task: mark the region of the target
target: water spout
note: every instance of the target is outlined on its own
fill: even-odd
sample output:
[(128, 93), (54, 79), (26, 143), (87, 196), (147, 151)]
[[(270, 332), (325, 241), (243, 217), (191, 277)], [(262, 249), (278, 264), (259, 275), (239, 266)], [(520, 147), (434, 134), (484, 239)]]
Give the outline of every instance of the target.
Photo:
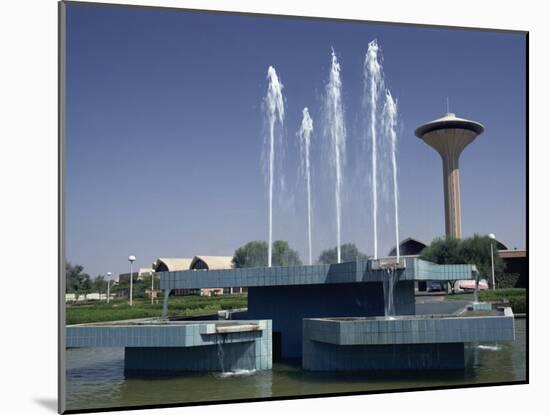
[(274, 172), (275, 154), (275, 126), (277, 121), (282, 129), (284, 120), (284, 101), (282, 93), (283, 86), (278, 77), (275, 68), (269, 65), (267, 78), (268, 82), (268, 88), (266, 96), (264, 100), (267, 120), (269, 128), (268, 163), (268, 254), (268, 266), (271, 267), (272, 263), (272, 240), (273, 204)]
[(335, 198), (336, 214), (337, 263), (341, 263), (341, 208), (342, 186), (342, 171), (345, 154), (345, 146), (346, 132), (344, 120), (342, 97), (342, 84), (340, 76), (341, 68), (333, 48), (331, 56), (331, 67), (329, 81), (326, 86), (325, 105), (325, 125), (326, 133), (332, 146), (331, 159), (334, 169)]
[(397, 154), (397, 134), (396, 130), (397, 126), (397, 103), (393, 98), (389, 90), (386, 90), (386, 97), (383, 112), (383, 116), (382, 121), (386, 137), (390, 139), (392, 172), (394, 208), (395, 232), (395, 241), (397, 262), (399, 262), (400, 255), (399, 238), (399, 216), (398, 195), (397, 168), (396, 152)]
[(311, 138), (313, 131), (313, 122), (309, 114), (308, 108), (307, 107), (303, 109), (303, 115), (301, 127), (299, 132), (300, 142), (302, 169), (305, 176), (306, 184), (307, 208), (307, 229), (308, 255), (309, 265), (312, 265), (312, 240), (311, 217), (311, 182), (310, 159), (310, 154)]
[(384, 84), (382, 72), (382, 68), (378, 55), (379, 49), (377, 41), (373, 40), (368, 44), (368, 48), (364, 63), (364, 87), (367, 107), (369, 114), (369, 122), (370, 128), (369, 133), (371, 140), (371, 184), (373, 227), (373, 241), (374, 259), (378, 259), (378, 176), (378, 172), (377, 163), (378, 159), (377, 148), (377, 126), (378, 100)]

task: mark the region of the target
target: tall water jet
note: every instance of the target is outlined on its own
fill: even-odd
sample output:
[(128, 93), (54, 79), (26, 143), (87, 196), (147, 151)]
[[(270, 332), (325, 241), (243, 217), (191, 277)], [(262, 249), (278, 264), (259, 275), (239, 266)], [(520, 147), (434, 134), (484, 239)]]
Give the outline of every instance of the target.
[(325, 108), (325, 130), (332, 146), (331, 159), (334, 168), (335, 182), (336, 227), (337, 245), (337, 262), (341, 263), (341, 204), (342, 182), (342, 170), (345, 153), (345, 139), (346, 133), (344, 121), (342, 98), (342, 85), (340, 75), (340, 66), (333, 48), (331, 55), (332, 61), (328, 85), (326, 85)]
[(369, 112), (370, 135), (371, 141), (371, 184), (372, 204), (373, 226), (373, 238), (374, 258), (378, 259), (378, 215), (377, 164), (377, 123), (378, 103), (380, 92), (383, 88), (382, 66), (378, 55), (379, 49), (377, 41), (373, 40), (368, 44), (368, 48), (364, 63), (364, 81), (365, 95), (367, 98), (367, 104)]
[(387, 88), (383, 112), (383, 116), (382, 120), (385, 134), (385, 136), (389, 138), (391, 147), (392, 176), (393, 180), (394, 217), (395, 223), (395, 241), (397, 262), (399, 262), (400, 255), (399, 238), (399, 204), (398, 199), (399, 195), (398, 191), (397, 172), (397, 162), (396, 158), (397, 148), (397, 113), (398, 115), (397, 103), (393, 98), (390, 91)]
[(274, 166), (275, 158), (275, 125), (277, 121), (282, 129), (284, 120), (284, 101), (282, 93), (283, 86), (278, 77), (275, 68), (269, 65), (267, 77), (268, 83), (268, 88), (266, 96), (264, 100), (266, 114), (269, 130), (268, 159), (268, 250), (268, 266), (271, 267), (272, 263), (272, 231), (273, 209)]
[(312, 240), (311, 217), (311, 182), (310, 159), (310, 154), (311, 138), (313, 131), (313, 122), (309, 114), (308, 108), (306, 106), (303, 110), (303, 117), (299, 133), (301, 154), (301, 163), (306, 182), (307, 204), (307, 230), (308, 252), (309, 265), (312, 265)]

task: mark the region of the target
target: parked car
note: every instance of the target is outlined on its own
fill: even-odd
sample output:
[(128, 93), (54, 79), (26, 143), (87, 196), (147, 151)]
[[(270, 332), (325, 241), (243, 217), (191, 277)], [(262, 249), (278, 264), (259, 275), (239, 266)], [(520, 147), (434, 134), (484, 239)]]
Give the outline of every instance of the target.
[[(475, 290), (476, 282), (475, 280), (457, 280), (454, 284), (452, 291), (453, 293), (466, 292), (472, 292)], [(488, 283), (485, 279), (481, 279), (478, 285), (478, 289), (481, 291), (489, 289)]]
[(446, 291), (446, 283), (442, 281), (428, 281), (427, 286), (427, 291), (430, 292), (439, 292)]

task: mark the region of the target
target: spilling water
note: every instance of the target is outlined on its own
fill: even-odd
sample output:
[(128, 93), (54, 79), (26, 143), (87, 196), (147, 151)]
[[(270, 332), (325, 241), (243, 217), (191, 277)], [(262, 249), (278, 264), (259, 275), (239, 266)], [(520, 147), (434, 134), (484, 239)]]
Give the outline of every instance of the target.
[(345, 148), (346, 132), (344, 120), (344, 114), (342, 98), (342, 84), (340, 74), (341, 68), (333, 48), (332, 50), (331, 57), (331, 66), (328, 84), (326, 86), (326, 92), (324, 100), (325, 133), (330, 142), (332, 150), (330, 154), (330, 158), (334, 174), (334, 195), (336, 211), (336, 229), (337, 251), (337, 262), (341, 263), (341, 210), (342, 188), (342, 173), (345, 156)]
[(307, 107), (303, 109), (303, 117), (299, 133), (301, 154), (301, 162), (302, 170), (304, 174), (306, 183), (307, 209), (307, 230), (308, 252), (309, 265), (312, 265), (312, 252), (311, 205), (311, 179), (310, 156), (311, 138), (313, 131), (313, 122), (309, 114), (308, 108)]
[(481, 350), (496, 351), (498, 351), (502, 348), (498, 345), (478, 345), (477, 348)]
[(225, 339), (223, 335), (218, 335), (217, 338), (217, 351), (220, 368), (222, 373), (225, 373), (224, 364), (224, 355), (223, 344), (225, 341)]
[(398, 279), (399, 274), (397, 269), (392, 267), (385, 270), (386, 274), (386, 277), (383, 281), (383, 286), (385, 302), (384, 307), (385, 305), (385, 318), (390, 318), (395, 315), (394, 292)]
[(282, 130), (284, 119), (284, 101), (282, 92), (283, 86), (278, 77), (275, 68), (269, 65), (267, 78), (268, 82), (268, 88), (266, 96), (264, 99), (264, 105), (268, 126), (268, 166), (267, 170), (268, 180), (268, 244), (268, 266), (272, 265), (272, 244), (273, 200), (274, 178), (276, 143), (276, 132), (275, 129), (277, 122)]
[(240, 376), (249, 376), (254, 375), (258, 371), (254, 369), (246, 370), (248, 369), (236, 369), (238, 370), (229, 371), (225, 372), (225, 371), (216, 375), (216, 377), (223, 378), (221, 379), (226, 378)]

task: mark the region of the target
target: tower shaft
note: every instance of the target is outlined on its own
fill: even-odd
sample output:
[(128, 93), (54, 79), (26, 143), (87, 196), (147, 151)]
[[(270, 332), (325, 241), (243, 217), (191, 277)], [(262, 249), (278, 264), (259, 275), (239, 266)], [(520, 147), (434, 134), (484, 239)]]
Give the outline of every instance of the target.
[(445, 206), (445, 227), (446, 235), (456, 238), (461, 238), (462, 234), (461, 223), (460, 181), (459, 162), (459, 156), (442, 157), (443, 163), (444, 204)]

